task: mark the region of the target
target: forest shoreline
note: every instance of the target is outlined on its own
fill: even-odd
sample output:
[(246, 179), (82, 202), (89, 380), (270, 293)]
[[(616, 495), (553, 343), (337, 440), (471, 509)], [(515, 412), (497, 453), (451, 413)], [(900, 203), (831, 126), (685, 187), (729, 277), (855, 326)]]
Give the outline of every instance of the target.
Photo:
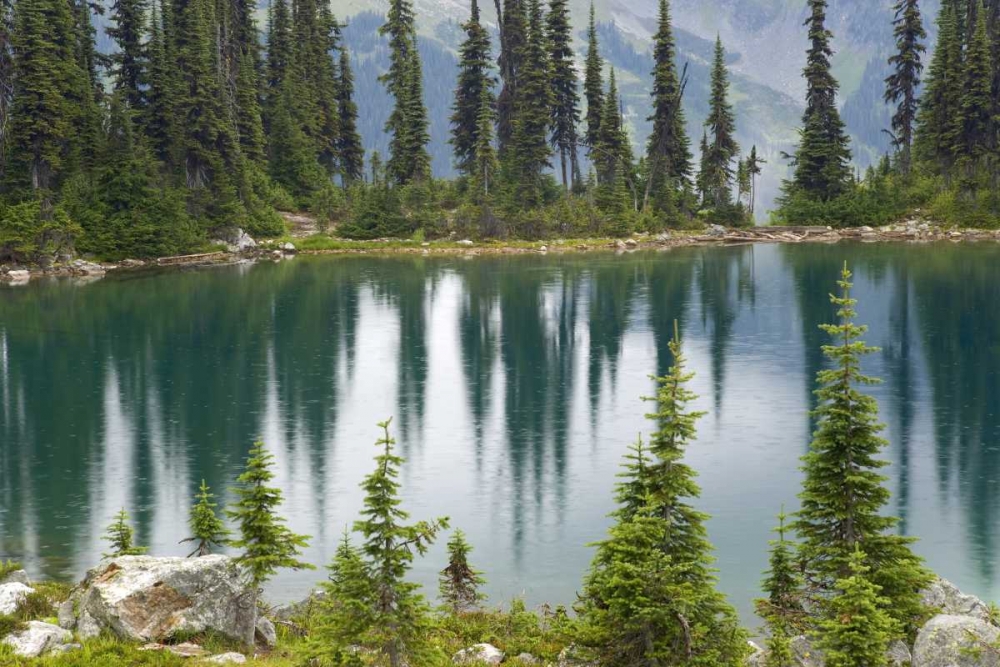
[(427, 242), (399, 239), (350, 240), (319, 233), (308, 236), (291, 236), (266, 240), (250, 248), (220, 247), (201, 253), (144, 260), (127, 259), (117, 262), (100, 262), (78, 259), (48, 265), (0, 265), (0, 283), (21, 285), (38, 278), (74, 278), (94, 280), (113, 273), (223, 266), (256, 261), (283, 261), (298, 255), (433, 256), (458, 256), (462, 257), (595, 252), (611, 252), (662, 251), (686, 247), (730, 246), (753, 244), (839, 243), (843, 241), (870, 243), (937, 243), (1000, 242), (1000, 230), (946, 227), (930, 222), (916, 219), (882, 227), (835, 228), (824, 226), (763, 226), (740, 228), (725, 228), (713, 225), (703, 230), (676, 230), (655, 235), (639, 233), (627, 238), (601, 238), (492, 241), (442, 240)]

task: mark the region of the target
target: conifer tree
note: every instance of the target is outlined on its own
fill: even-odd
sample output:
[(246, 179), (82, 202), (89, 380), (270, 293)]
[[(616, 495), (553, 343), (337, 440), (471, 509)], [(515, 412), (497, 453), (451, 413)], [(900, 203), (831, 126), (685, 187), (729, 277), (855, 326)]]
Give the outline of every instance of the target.
[(315, 650), (317, 657), (331, 657), (334, 664), (344, 664), (347, 658), (356, 653), (356, 644), (375, 623), (376, 594), (372, 573), (361, 549), (351, 544), (346, 530), (329, 567), (328, 579), (320, 586), (326, 595), (321, 602), (320, 612), (313, 633), (318, 640)]
[(769, 632), (766, 641), (767, 652), (766, 667), (793, 667), (794, 663), (790, 643), (793, 636), (798, 635), (803, 628), (805, 613), (802, 603), (802, 582), (796, 568), (792, 546), (785, 538), (785, 522), (786, 516), (783, 511), (779, 514), (778, 539), (772, 540), (768, 571), (765, 576), (762, 587), (767, 597), (755, 601), (758, 615), (763, 618)]
[(878, 381), (861, 373), (861, 357), (875, 351), (860, 339), (868, 328), (855, 324), (855, 301), (851, 296), (851, 273), (844, 267), (839, 283), (841, 294), (830, 299), (838, 308), (838, 323), (821, 327), (833, 338), (835, 344), (824, 346), (823, 352), (833, 365), (817, 375), (819, 405), (814, 413), (818, 425), (809, 453), (803, 457), (805, 477), (801, 494), (801, 506), (791, 527), (799, 537), (798, 553), (804, 568), (807, 595), (825, 612), (824, 603), (836, 589), (836, 581), (851, 576), (850, 562), (857, 547), (865, 549), (865, 565), (871, 569), (871, 579), (886, 600), (886, 611), (903, 629), (912, 630), (923, 613), (919, 591), (929, 582), (929, 573), (910, 549), (913, 539), (892, 533), (899, 520), (882, 512), (890, 496), (878, 471), (887, 464), (878, 457), (886, 442), (878, 435), (883, 427), (877, 422), (878, 406), (876, 400), (858, 389)]
[(426, 150), (428, 139), (428, 126), (427, 113), (423, 101), (422, 77), (413, 10), (410, 0), (391, 0), (386, 22), (380, 29), (380, 34), (388, 36), (390, 51), (390, 69), (380, 78), (396, 102), (384, 129), (391, 135), (389, 159), (386, 166), (389, 175), (398, 185), (428, 179), (430, 160)]
[(937, 19), (938, 37), (921, 98), (915, 140), (915, 151), (920, 160), (930, 164), (935, 171), (945, 176), (949, 175), (955, 159), (955, 150), (960, 136), (961, 100), (964, 77), (962, 58), (962, 43), (959, 39), (955, 9), (952, 3), (943, 2)]
[(349, 52), (341, 39), (339, 70), (339, 84), (337, 90), (337, 96), (340, 122), (337, 148), (341, 175), (345, 184), (350, 184), (364, 179), (364, 151), (357, 127), (358, 109), (354, 99), (354, 81)]
[(182, 542), (197, 542), (196, 549), (189, 554), (189, 558), (196, 555), (200, 557), (210, 554), (213, 548), (224, 545), (230, 533), (225, 527), (224, 523), (217, 515), (215, 509), (217, 505), (213, 501), (214, 496), (203, 479), (196, 498), (196, 502), (191, 510), (189, 518), (189, 525), (192, 531), (192, 537), (186, 538)]
[(452, 135), (450, 141), (454, 152), (456, 169), (466, 176), (473, 176), (479, 166), (476, 159), (483, 102), (493, 107), (495, 103), (492, 91), (496, 79), (491, 75), (490, 37), (480, 20), (479, 0), (472, 0), (470, 18), (463, 26), (467, 36), (459, 50), (459, 70), (451, 119)]
[[(655, 413), (648, 415), (659, 428), (651, 439), (649, 465), (637, 465), (632, 457), (618, 490), (619, 508), (607, 538), (599, 542), (578, 609), (581, 619), (579, 639), (599, 665), (613, 667), (633, 665), (686, 666), (742, 666), (748, 646), (734, 610), (716, 589), (705, 525), (706, 516), (688, 504), (700, 494), (692, 469), (682, 462), (684, 451), (695, 435), (695, 422), (702, 415), (687, 408), (696, 397), (686, 386), (693, 376), (686, 371), (677, 332), (670, 345), (675, 361), (667, 376), (659, 379)], [(644, 493), (647, 501), (634, 510), (629, 506), (637, 504)]]
[(522, 209), (538, 208), (543, 202), (543, 193), (546, 176), (545, 170), (550, 166), (551, 151), (547, 138), (551, 105), (551, 87), (549, 83), (549, 66), (545, 45), (542, 10), (540, 0), (528, 0), (529, 28), (527, 41), (523, 44), (518, 75), (518, 91), (511, 150), (503, 157), (513, 181), (514, 202)]
[(716, 39), (713, 68), (711, 75), (710, 112), (705, 124), (711, 136), (704, 164), (705, 173), (702, 177), (705, 199), (704, 203), (713, 208), (727, 207), (731, 202), (731, 188), (734, 173), (732, 163), (739, 153), (739, 147), (734, 137), (736, 129), (733, 109), (728, 100), (728, 75), (725, 62), (725, 52), (720, 38)]
[(761, 165), (767, 162), (759, 157), (757, 151), (755, 144), (751, 149), (750, 153), (747, 159), (747, 169), (750, 180), (750, 213), (752, 217), (755, 211), (756, 195), (756, 177), (762, 173)]
[(135, 544), (134, 531), (129, 522), (129, 515), (123, 507), (115, 516), (114, 521), (107, 527), (106, 532), (102, 539), (109, 543), (110, 551), (103, 554), (103, 558), (113, 558), (123, 556), (136, 556), (145, 554), (149, 548)]
[(482, 90), (478, 118), (478, 125), (474, 159), (475, 163), (472, 183), (472, 187), (480, 202), (488, 201), (500, 170), (497, 153), (494, 147), (494, 128), (496, 117), (494, 106), (495, 101), (491, 92), (487, 87)]
[(243, 551), (234, 561), (245, 570), (253, 587), (258, 590), (280, 569), (314, 569), (312, 565), (298, 560), (301, 550), (308, 545), (308, 536), (295, 534), (285, 524), (285, 520), (275, 512), (283, 501), (283, 494), (279, 488), (267, 485), (275, 477), (271, 469), (274, 456), (268, 452), (262, 442), (257, 442), (250, 450), (243, 473), (237, 478), (238, 486), (232, 490), (237, 500), (225, 514), (238, 525), (240, 535), (238, 539), (228, 540), (227, 545)]
[(662, 210), (673, 210), (677, 191), (682, 190), (689, 185), (692, 170), (690, 144), (686, 133), (684, 114), (682, 106), (683, 84), (676, 65), (677, 53), (668, 0), (660, 0), (658, 25), (653, 48), (654, 61), (652, 97), (653, 101), (653, 114), (649, 119), (653, 125), (647, 148), (647, 204), (651, 196), (655, 197), (654, 206)]
[(987, 162), (995, 162), (992, 155), (996, 129), (993, 116), (992, 81), (993, 76), (990, 46), (987, 30), (987, 16), (982, 0), (976, 0), (974, 5), (977, 9), (970, 31), (969, 42), (966, 50), (963, 94), (961, 98), (961, 139), (955, 153), (961, 155), (967, 187), (973, 183), (979, 169), (985, 167)]
[(439, 594), (444, 607), (449, 613), (456, 615), (477, 610), (481, 601), (486, 598), (478, 589), (486, 582), (480, 572), (472, 568), (468, 561), (468, 557), (472, 549), (461, 530), (456, 530), (447, 544), (449, 558), (448, 564), (439, 577)]
[(405, 525), (408, 514), (400, 508), (398, 474), (403, 460), (393, 452), (395, 441), (389, 436), (389, 421), (379, 424), (384, 436), (375, 445), (381, 449), (376, 459), (376, 469), (363, 482), (365, 497), (361, 520), (355, 523), (354, 530), (362, 534), (365, 540), (362, 551), (368, 562), (374, 602), (370, 624), (364, 635), (364, 644), (376, 649), (391, 667), (401, 667), (405, 664), (424, 664), (432, 648), (427, 642), (428, 606), (420, 592), (420, 586), (405, 579), (416, 554), (423, 555), (440, 530), (448, 527), (448, 518)]
[(12, 55), (12, 37), (14, 26), (14, 0), (0, 0), (0, 180), (2, 182), (5, 149), (5, 140), (14, 88), (14, 65)]
[(817, 648), (824, 654), (825, 664), (831, 667), (883, 667), (888, 664), (887, 650), (890, 640), (900, 632), (885, 610), (890, 601), (879, 596), (880, 587), (873, 583), (870, 578), (871, 569), (865, 565), (866, 557), (857, 545), (848, 563), (850, 575), (835, 582), (836, 593), (829, 605), (829, 615), (819, 624)]
[(628, 137), (623, 126), (619, 106), (619, 96), (615, 72), (612, 68), (609, 83), (609, 89), (604, 99), (604, 105), (597, 142), (592, 153), (597, 176), (598, 185), (596, 199), (598, 206), (606, 212), (620, 212), (628, 207), (628, 180), (630, 176), (632, 157)]
[(794, 173), (791, 183), (786, 184), (785, 197), (797, 194), (813, 200), (828, 201), (845, 192), (851, 179), (849, 140), (837, 106), (836, 97), (839, 86), (832, 73), (831, 60), (833, 53), (831, 45), (832, 35), (826, 26), (827, 0), (808, 0), (809, 16), (806, 22), (810, 42), (804, 74), (807, 84), (806, 107), (800, 132), (800, 142), (794, 157)]
[(519, 75), (528, 39), (528, 21), (526, 9), (527, 0), (503, 0), (502, 14), (499, 18), (501, 49), (499, 60), (499, 69), (502, 85), (497, 101), (498, 126), (497, 131), (500, 157), (504, 159), (507, 148), (513, 139), (515, 119), (517, 112)]
[(32, 193), (40, 199), (42, 220), (50, 217), (55, 195), (68, 168), (73, 165), (75, 140), (81, 118), (81, 82), (87, 78), (77, 59), (75, 21), (70, 4), (63, 0), (18, 0), (15, 11), (15, 28), (11, 37), (14, 77), (16, 89), (7, 123), (5, 185), (8, 190)]
[(604, 106), (603, 60), (600, 54), (594, 6), (591, 1), (588, 31), (588, 47), (585, 66), (584, 90), (587, 107), (586, 118), (586, 145), (591, 149), (595, 146), (598, 140), (598, 134)]
[(621, 471), (616, 475), (619, 481), (616, 486), (616, 508), (612, 515), (619, 521), (629, 521), (647, 512), (650, 499), (650, 481), (648, 469), (652, 460), (640, 433), (635, 443), (629, 445), (628, 450), (625, 455)]
[(564, 189), (568, 191), (571, 185), (576, 185), (579, 180), (579, 171), (577, 147), (578, 141), (577, 127), (581, 119), (578, 84), (574, 61), (575, 55), (572, 43), (572, 31), (567, 0), (549, 0), (549, 10), (547, 15), (545, 36), (547, 41), (553, 106), (551, 112), (552, 133), (551, 142), (557, 149), (560, 160), (561, 179)]
[(143, 39), (147, 23), (146, 18), (146, 4), (144, 0), (113, 0), (111, 6), (110, 25), (105, 29), (107, 34), (118, 46), (117, 51), (109, 56), (115, 89), (124, 92), (125, 102), (130, 109), (138, 111), (143, 107), (143, 87), (146, 83), (144, 46)]
[(163, 9), (164, 5), (160, 3), (161, 10), (157, 11), (157, 1), (151, 3), (149, 37), (147, 47), (149, 88), (145, 91), (145, 107), (141, 122), (144, 134), (148, 139), (156, 157), (161, 161), (174, 167), (174, 152), (180, 145), (176, 133), (176, 118), (173, 111), (177, 90), (176, 71), (172, 62), (173, 52), (166, 38), (164, 24), (169, 20), (170, 12)]
[(918, 107), (918, 94), (923, 68), (922, 58), (926, 48), (923, 41), (927, 36), (922, 20), (918, 0), (898, 0), (895, 5), (894, 32), (896, 51), (888, 60), (893, 71), (886, 80), (885, 102), (896, 105), (891, 124), (893, 144), (899, 153), (900, 167), (904, 174), (909, 173), (911, 164), (911, 151)]
[(260, 48), (260, 38), (255, 16), (256, 4), (251, 0), (232, 0), (229, 4), (231, 16), (226, 17), (226, 22), (232, 24), (229, 28), (230, 36), (224, 50), (228, 61), (229, 70), (227, 74), (230, 81), (232, 113), (235, 118), (236, 133), (243, 155), (255, 163), (262, 164), (265, 158), (265, 140), (262, 111), (260, 103), (261, 88), (260, 75), (263, 69)]

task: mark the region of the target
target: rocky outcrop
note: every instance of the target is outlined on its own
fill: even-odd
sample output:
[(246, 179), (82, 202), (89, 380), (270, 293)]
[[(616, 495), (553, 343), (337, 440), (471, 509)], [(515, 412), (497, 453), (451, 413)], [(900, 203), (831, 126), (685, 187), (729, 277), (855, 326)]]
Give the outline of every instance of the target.
[(73, 275), (88, 277), (100, 277), (105, 275), (106, 271), (104, 266), (83, 260), (76, 260), (71, 263), (71, 267)]
[(276, 607), (268, 615), (278, 621), (288, 622), (307, 617), (319, 609), (321, 605), (326, 598), (326, 592), (319, 590), (312, 592), (307, 598), (299, 602), (290, 603)]
[(22, 269), (10, 270), (5, 273), (0, 273), (0, 279), (7, 281), (13, 284), (22, 284), (26, 283), (30, 280), (31, 276), (30, 272)]
[(268, 618), (258, 615), (255, 626), (255, 639), (257, 643), (269, 647), (275, 646), (277, 642), (277, 636), (274, 624)]
[(988, 605), (978, 598), (964, 593), (953, 584), (945, 579), (938, 578), (925, 590), (921, 593), (924, 605), (935, 610), (940, 614), (956, 616), (966, 616), (989, 622), (990, 614)]
[(498, 665), (504, 660), (505, 654), (493, 645), (485, 643), (481, 643), (462, 650), (454, 655), (452, 662), (457, 665)]
[(94, 637), (105, 629), (124, 639), (147, 642), (159, 642), (180, 633), (215, 632), (249, 645), (253, 643), (257, 619), (256, 596), (228, 557), (215, 555), (192, 559), (139, 556), (119, 557), (91, 570), (59, 610), (59, 622), (63, 628), (74, 630), (82, 638)]
[(215, 655), (205, 659), (201, 662), (212, 664), (242, 664), (246, 663), (247, 659), (242, 653), (231, 652)]
[(71, 643), (73, 638), (70, 632), (55, 625), (38, 621), (28, 621), (26, 629), (9, 634), (2, 642), (11, 646), (14, 654), (20, 657), (29, 658), (35, 658), (50, 652), (61, 652), (79, 647)]
[(1000, 629), (974, 617), (951, 615), (939, 615), (931, 619), (919, 632), (913, 651), (912, 667), (1000, 667), (1000, 651), (993, 646), (1000, 635)]
[(18, 607), (28, 595), (35, 592), (33, 589), (21, 582), (12, 582), (0, 585), (0, 615), (10, 615), (16, 612)]
[(0, 585), (11, 583), (20, 583), (27, 586), (31, 586), (30, 578), (26, 571), (22, 569), (20, 570), (16, 570), (7, 574), (7, 575), (0, 579)]

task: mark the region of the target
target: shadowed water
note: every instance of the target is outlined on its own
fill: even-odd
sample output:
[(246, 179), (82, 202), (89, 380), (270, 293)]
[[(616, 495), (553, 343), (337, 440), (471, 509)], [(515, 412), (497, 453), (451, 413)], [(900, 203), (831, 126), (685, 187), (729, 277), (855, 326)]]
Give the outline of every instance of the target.
[[(417, 518), (445, 515), (467, 532), (495, 603), (523, 593), (530, 602), (571, 603), (591, 556), (586, 544), (603, 537), (619, 461), (628, 443), (649, 429), (640, 397), (654, 391), (648, 374), (667, 371), (673, 320), (679, 321), (705, 418), (688, 458), (699, 474), (722, 585), (749, 622), (775, 513), (796, 507), (799, 457), (808, 448), (813, 379), (823, 363), (820, 325), (834, 316), (827, 296), (845, 259), (855, 270), (860, 319), (872, 327), (866, 339), (883, 350), (866, 360), (866, 370), (886, 380), (875, 389), (887, 427), (891, 508), (933, 568), (971, 592), (995, 599), (1000, 592), (992, 556), (997, 548), (1000, 465), (1000, 247), (992, 245), (858, 245), (840, 244), (685, 249), (654, 253), (476, 258), (317, 258), (195, 271), (110, 277), (95, 283), (43, 282), (0, 290), (0, 557), (22, 558), (35, 576), (76, 578), (100, 559), (102, 530), (121, 506), (133, 513), (141, 542), (160, 555), (183, 555), (188, 505), (202, 477), (224, 497), (254, 439), (263, 439), (276, 457), (277, 482), (286, 492), (285, 512), (293, 529), (314, 536), (305, 558), (324, 565), (362, 505), (359, 484), (371, 467), (377, 422), (391, 416), (404, 466), (405, 507)], [(321, 571), (282, 574), (269, 590), (275, 601), (302, 597), (325, 574)], [(430, 584), (443, 564), (440, 543), (417, 566), (416, 576)]]

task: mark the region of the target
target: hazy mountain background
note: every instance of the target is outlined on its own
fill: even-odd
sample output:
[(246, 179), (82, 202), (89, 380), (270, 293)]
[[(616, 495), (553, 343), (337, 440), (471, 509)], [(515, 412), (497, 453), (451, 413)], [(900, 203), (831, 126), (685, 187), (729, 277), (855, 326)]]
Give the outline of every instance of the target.
[[(715, 35), (721, 35), (728, 52), (732, 78), (732, 97), (737, 111), (738, 139), (745, 151), (755, 144), (768, 162), (762, 176), (760, 200), (765, 209), (771, 205), (787, 168), (780, 155), (795, 148), (805, 86), (801, 76), (807, 42), (805, 30), (806, 0), (673, 0), (671, 7), (682, 62), (689, 62), (690, 80), (685, 105), (692, 144), (696, 150), (708, 104), (709, 67)], [(827, 24), (834, 33), (835, 71), (841, 83), (841, 102), (858, 168), (864, 168), (886, 150), (889, 112), (882, 102), (883, 81), (887, 73), (886, 61), (892, 46), (892, 0), (831, 0)], [(637, 149), (644, 145), (649, 132), (650, 39), (656, 23), (657, 0), (596, 0), (603, 56), (617, 71), (624, 96), (631, 135)], [(460, 26), (469, 14), (469, 0), (415, 0), (426, 86), (425, 95), (431, 118), (433, 168), (436, 176), (453, 176), (448, 139), (450, 110), (457, 66), (456, 52), (464, 34)], [(392, 102), (376, 79), (387, 65), (388, 54), (385, 41), (376, 34), (389, 3), (385, 0), (331, 0), (336, 15), (349, 23), (345, 33), (355, 61), (362, 132), (367, 149), (385, 151), (388, 141), (382, 130)], [(583, 62), (589, 0), (571, 0), (581, 73)], [(932, 41), (939, 0), (926, 0), (921, 9)], [(492, 0), (480, 0), (484, 18), (495, 29), (496, 16)]]

